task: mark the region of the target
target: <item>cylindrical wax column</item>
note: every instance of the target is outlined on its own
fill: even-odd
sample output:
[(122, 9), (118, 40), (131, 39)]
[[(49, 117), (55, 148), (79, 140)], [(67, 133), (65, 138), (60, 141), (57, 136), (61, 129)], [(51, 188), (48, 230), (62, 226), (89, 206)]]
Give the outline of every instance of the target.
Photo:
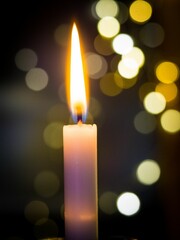
[(97, 128), (95, 124), (91, 125), (84, 124), (78, 123), (80, 124), (70, 125), (64, 126), (63, 130), (64, 152), (64, 191), (65, 220), (65, 240), (94, 240), (98, 239), (98, 224), (97, 201)]

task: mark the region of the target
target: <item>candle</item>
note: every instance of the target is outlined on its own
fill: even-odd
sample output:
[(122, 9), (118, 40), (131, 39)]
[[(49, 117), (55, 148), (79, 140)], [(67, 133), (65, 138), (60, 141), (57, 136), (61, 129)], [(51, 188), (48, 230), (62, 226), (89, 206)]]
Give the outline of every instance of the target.
[(82, 48), (80, 45), (79, 35), (75, 24), (73, 24), (71, 38), (71, 45), (69, 53), (69, 62), (67, 72), (67, 97), (69, 105), (73, 118), (76, 123), (71, 125), (67, 125), (63, 127), (64, 159), (64, 196), (65, 218), (65, 240), (97, 240), (98, 230), (97, 197), (97, 129), (96, 125), (84, 124), (85, 119), (87, 112), (89, 91), (88, 90), (88, 84), (86, 76), (85, 66), (83, 62)]

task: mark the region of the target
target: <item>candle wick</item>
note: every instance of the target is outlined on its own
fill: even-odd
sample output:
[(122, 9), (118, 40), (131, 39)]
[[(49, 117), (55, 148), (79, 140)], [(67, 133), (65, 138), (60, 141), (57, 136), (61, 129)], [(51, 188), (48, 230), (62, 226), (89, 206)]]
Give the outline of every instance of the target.
[(82, 123), (82, 114), (78, 114), (77, 117), (77, 123)]

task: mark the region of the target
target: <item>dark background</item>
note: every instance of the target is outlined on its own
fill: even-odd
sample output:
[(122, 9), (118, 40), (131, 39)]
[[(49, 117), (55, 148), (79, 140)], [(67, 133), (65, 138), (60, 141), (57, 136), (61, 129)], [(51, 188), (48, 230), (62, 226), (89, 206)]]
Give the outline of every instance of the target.
[[(96, 25), (97, 21), (91, 15), (91, 6), (94, 1), (43, 1), (30, 1), (22, 2), (18, 1), (14, 2), (7, 1), (0, 6), (1, 12), (0, 16), (1, 62), (0, 75), (1, 79), (0, 102), (0, 134), (1, 138), (0, 173), (1, 184), (0, 199), (1, 225), (0, 223), (0, 239), (10, 239), (15, 236), (19, 239), (37, 239), (33, 225), (24, 217), (24, 209), (27, 203), (35, 199), (43, 200), (48, 204), (50, 211), (50, 216), (57, 224), (59, 230), (58, 237), (64, 236), (64, 222), (60, 215), (60, 207), (63, 202), (63, 186), (54, 197), (43, 199), (35, 193), (32, 182), (39, 170), (46, 169), (54, 170), (63, 180), (63, 155), (62, 150), (53, 150), (44, 145), (41, 138), (41, 133), (46, 125), (46, 113), (50, 106), (60, 101), (57, 92), (58, 85), (63, 82), (65, 77), (65, 64), (66, 48), (60, 48), (54, 41), (53, 34), (58, 25), (62, 23), (71, 23), (72, 18), (76, 18), (83, 34), (83, 40), (86, 44), (86, 50), (94, 51), (93, 40), (97, 33)], [(103, 110), (101, 118), (95, 119), (98, 129), (98, 154), (99, 176), (99, 194), (105, 191), (113, 191), (119, 193), (126, 191), (135, 191), (141, 199), (141, 209), (138, 214), (128, 218), (118, 213), (108, 216), (99, 210), (99, 234), (102, 239), (107, 239), (111, 236), (127, 236), (144, 240), (153, 239), (166, 240), (180, 239), (180, 210), (179, 206), (180, 200), (179, 176), (180, 172), (179, 153), (180, 140), (178, 135), (167, 135), (159, 129), (149, 136), (138, 136), (129, 120), (137, 111), (142, 109), (142, 103), (139, 103), (137, 93), (139, 86), (137, 85), (129, 90), (114, 98), (108, 98), (100, 92), (98, 82), (91, 83), (91, 95), (97, 98), (101, 103)], [(162, 25), (166, 34), (164, 42), (158, 49), (158, 54), (170, 60), (174, 60), (179, 67), (180, 61), (180, 30), (179, 26), (180, 18), (180, 2), (176, 0), (162, 0), (160, 1), (150, 1), (153, 6), (153, 15), (152, 19)], [(19, 50), (26, 47), (34, 49), (38, 55), (38, 66), (44, 68), (48, 72), (50, 81), (48, 87), (41, 93), (33, 93), (24, 86), (24, 73), (15, 67), (14, 57)], [(161, 177), (158, 183), (148, 187), (142, 186), (132, 179), (133, 168), (137, 163), (138, 159), (143, 159), (147, 157), (158, 159), (161, 169)], [(129, 19), (126, 26), (131, 35), (135, 30), (135, 26)], [(154, 56), (149, 50), (146, 64), (150, 63)], [(142, 74), (146, 75), (147, 66), (145, 65)], [(128, 6), (132, 1), (122, 1)]]

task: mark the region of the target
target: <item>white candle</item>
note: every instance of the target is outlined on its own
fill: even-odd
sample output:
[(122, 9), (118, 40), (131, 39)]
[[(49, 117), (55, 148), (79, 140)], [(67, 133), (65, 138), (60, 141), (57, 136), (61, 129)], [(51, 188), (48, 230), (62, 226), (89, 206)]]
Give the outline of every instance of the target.
[(98, 224), (97, 201), (97, 128), (95, 124), (91, 125), (82, 123), (85, 118), (87, 107), (87, 101), (88, 97), (87, 90), (87, 83), (84, 76), (85, 72), (81, 54), (82, 54), (80, 45), (78, 32), (75, 23), (73, 26), (71, 38), (70, 65), (67, 81), (67, 85), (69, 89), (68, 98), (69, 106), (72, 112), (73, 117), (77, 124), (68, 125), (63, 127), (64, 159), (64, 196), (65, 218), (65, 240), (98, 240)]
[(71, 240), (97, 240), (97, 139), (97, 129), (96, 125), (78, 124), (72, 125), (64, 126), (63, 132), (64, 140), (64, 177), (65, 185), (64, 183), (65, 203), (65, 235), (66, 239)]

